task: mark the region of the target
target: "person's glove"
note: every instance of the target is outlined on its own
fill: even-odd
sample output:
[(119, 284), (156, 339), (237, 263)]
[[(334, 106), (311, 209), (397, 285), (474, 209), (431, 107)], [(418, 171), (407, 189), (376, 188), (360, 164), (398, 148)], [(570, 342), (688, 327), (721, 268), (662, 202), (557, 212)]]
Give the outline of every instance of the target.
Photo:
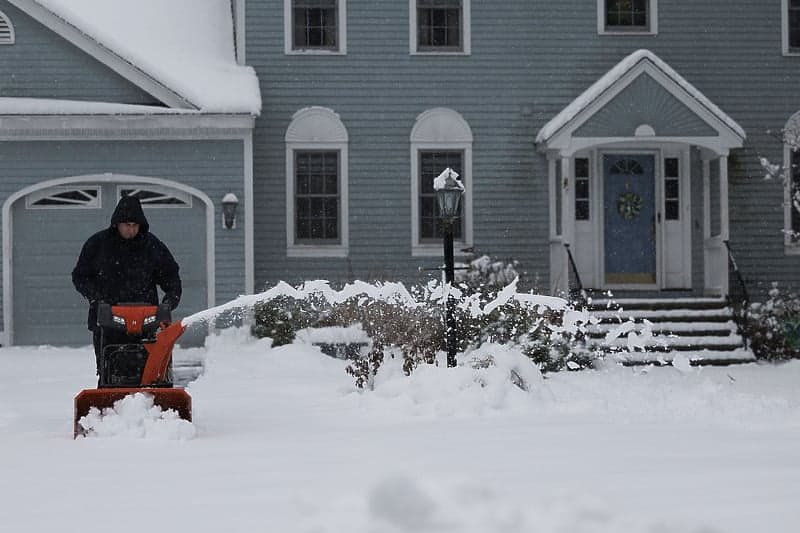
[(174, 310), (178, 305), (180, 298), (174, 293), (169, 292), (164, 294), (162, 301), (163, 304), (169, 304), (170, 310)]

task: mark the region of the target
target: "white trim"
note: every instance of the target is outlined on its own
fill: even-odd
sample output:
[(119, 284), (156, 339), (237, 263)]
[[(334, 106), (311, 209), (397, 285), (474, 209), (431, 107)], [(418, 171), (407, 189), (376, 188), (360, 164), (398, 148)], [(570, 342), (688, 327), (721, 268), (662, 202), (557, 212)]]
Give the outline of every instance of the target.
[(58, 16), (35, 1), (9, 0), (10, 3), (77, 47), (102, 63), (132, 83), (170, 107), (179, 108), (199, 109), (199, 106), (191, 102), (188, 98), (162, 83), (133, 64), (123, 58), (64, 19)]
[(465, 188), (462, 199), (464, 222), (464, 232), (461, 240), (454, 243), (454, 253), (458, 256), (467, 255), (460, 249), (471, 247), (473, 242), (473, 235), (472, 150), (473, 138), (470, 126), (458, 112), (445, 108), (435, 108), (424, 111), (417, 117), (410, 134), (411, 224), (411, 248), (412, 256), (440, 256), (442, 252), (441, 244), (420, 243), (419, 228), (419, 151), (461, 151), (463, 155), (463, 164), (461, 180)]
[(9, 30), (9, 40), (0, 40), (0, 45), (10, 45), (15, 43), (15, 30), (10, 18), (2, 11), (0, 11), (0, 17), (6, 24)]
[(789, 20), (788, 13), (789, 7), (788, 0), (781, 0), (781, 28), (782, 50), (783, 56), (800, 56), (800, 48), (790, 49), (789, 42)]
[(410, 55), (426, 55), (465, 56), (471, 55), (471, 0), (461, 0), (462, 4), (462, 26), (461, 31), (462, 45), (462, 49), (457, 51), (447, 51), (425, 50), (421, 51), (417, 49), (417, 0), (409, 0), (409, 51)]
[(13, 219), (11, 215), (11, 208), (16, 201), (37, 190), (63, 185), (86, 182), (107, 183), (136, 183), (160, 185), (184, 191), (202, 200), (206, 207), (206, 256), (207, 302), (209, 308), (215, 306), (215, 242), (214, 205), (206, 194), (199, 190), (183, 184), (165, 179), (123, 174), (106, 173), (78, 176), (48, 180), (26, 187), (10, 195), (2, 205), (2, 244), (3, 256), (2, 260), (3, 270), (2, 280), (3, 288), (3, 319), (5, 342), (9, 345), (13, 345), (13, 289)]
[(77, 187), (71, 186), (60, 186), (36, 191), (26, 196), (25, 201), (26, 205), (26, 209), (32, 210), (45, 209), (98, 209), (102, 208), (101, 188), (99, 185), (88, 185), (79, 188), (80, 190), (95, 189), (96, 195), (93, 199), (86, 203), (76, 202), (65, 202), (64, 204), (44, 205), (35, 205), (36, 202), (54, 195), (65, 192), (75, 191)]
[(247, 115), (178, 114), (180, 115), (53, 115), (0, 115), (0, 141), (29, 140), (100, 139), (98, 140), (179, 139), (240, 139), (252, 133), (255, 123), (254, 117)]
[(232, 5), (233, 11), (235, 47), (236, 59), (238, 65), (242, 66), (246, 66), (246, 0), (234, 0)]
[(293, 0), (284, 0), (284, 53), (287, 55), (347, 55), (347, 4), (346, 0), (336, 0), (337, 4), (337, 49), (333, 50), (321, 49), (301, 49), (297, 50), (293, 49), (292, 1)]
[[(349, 253), (349, 166), (348, 147), (349, 139), (347, 131), (338, 114), (327, 108), (315, 106), (302, 109), (295, 113), (285, 135), (286, 149), (286, 227), (287, 257), (347, 257)], [(339, 155), (339, 174), (340, 196), (339, 223), (340, 243), (327, 245), (319, 244), (312, 245), (296, 243), (294, 214), (295, 196), (294, 185), (295, 179), (294, 152), (305, 150), (324, 150), (337, 151)]]
[[(171, 187), (166, 187), (158, 185), (149, 185), (147, 189), (140, 188), (140, 190), (145, 190), (149, 192), (161, 193), (165, 196), (170, 196), (182, 202), (181, 204), (163, 204), (153, 203), (145, 199), (140, 199), (141, 206), (145, 209), (152, 209), (156, 208), (169, 209), (183, 209), (192, 207), (192, 196), (182, 191), (178, 191)], [(123, 188), (131, 188), (130, 185), (119, 184), (116, 188), (116, 192), (115, 201), (117, 202), (121, 199)]]
[(252, 129), (244, 139), (244, 203), (245, 230), (245, 294), (253, 294), (255, 291), (255, 277), (254, 272), (255, 268), (254, 241), (254, 190), (253, 135)]
[[(787, 142), (783, 142), (783, 160), (784, 178), (783, 182), (784, 188), (783, 195), (784, 217), (783, 231), (784, 235), (784, 253), (787, 255), (800, 255), (800, 242), (792, 242), (791, 234), (793, 230), (792, 228), (791, 215), (793, 207), (792, 198), (793, 171), (792, 168), (792, 146)], [(794, 139), (800, 139), (800, 110), (791, 116), (787, 121), (783, 129), (785, 136)], [(800, 154), (798, 157), (800, 161)]]
[(606, 27), (605, 14), (606, 10), (605, 7), (607, 0), (597, 0), (597, 30), (599, 35), (634, 35), (638, 36), (645, 35), (658, 35), (657, 0), (648, 0), (647, 14), (648, 22), (646, 29), (634, 29), (628, 30), (616, 29), (608, 30)]

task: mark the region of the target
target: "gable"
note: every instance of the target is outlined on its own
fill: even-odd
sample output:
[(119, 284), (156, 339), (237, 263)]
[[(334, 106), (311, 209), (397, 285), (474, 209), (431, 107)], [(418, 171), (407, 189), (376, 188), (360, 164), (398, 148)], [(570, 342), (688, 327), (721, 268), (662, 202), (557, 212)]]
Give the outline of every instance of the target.
[(112, 70), (79, 49), (6, 1), (0, 0), (0, 8), (9, 18), (15, 29), (15, 44), (0, 48), (0, 93), (4, 97), (19, 97), (112, 102), (145, 105), (161, 105), (156, 99)]
[(717, 135), (717, 131), (648, 74), (642, 73), (624, 89), (595, 113), (572, 134), (576, 137), (633, 137), (639, 125), (648, 125), (653, 128), (655, 135), (660, 137), (703, 136), (713, 137)]

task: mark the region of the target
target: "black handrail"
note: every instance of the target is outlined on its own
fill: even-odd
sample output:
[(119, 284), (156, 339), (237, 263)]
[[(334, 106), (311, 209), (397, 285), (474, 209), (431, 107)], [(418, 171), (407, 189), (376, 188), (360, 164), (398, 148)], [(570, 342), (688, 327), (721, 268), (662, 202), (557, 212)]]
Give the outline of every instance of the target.
[(738, 332), (742, 337), (745, 350), (748, 346), (748, 338), (746, 332), (746, 327), (750, 297), (744, 279), (731, 251), (728, 239), (723, 241), (727, 251), (728, 265), (733, 271), (738, 285), (741, 292), (741, 296), (736, 298), (732, 297), (729, 290), (728, 299), (734, 303), (739, 309), (734, 311), (734, 319), (737, 325)]
[(575, 279), (576, 287), (570, 287), (569, 292), (570, 300), (583, 304), (586, 302), (586, 295), (582, 281), (572, 254), (570, 248), (570, 244), (564, 243), (563, 245), (566, 251), (571, 270)]

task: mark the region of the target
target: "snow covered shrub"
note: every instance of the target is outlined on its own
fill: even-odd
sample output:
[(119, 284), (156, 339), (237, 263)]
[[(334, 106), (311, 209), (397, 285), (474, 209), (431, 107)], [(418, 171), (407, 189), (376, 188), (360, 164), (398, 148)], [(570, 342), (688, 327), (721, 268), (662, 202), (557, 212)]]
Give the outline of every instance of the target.
[(772, 287), (768, 294), (768, 299), (764, 302), (753, 303), (748, 310), (745, 333), (750, 340), (752, 350), (758, 359), (776, 361), (794, 358), (800, 358), (800, 296), (794, 292), (789, 292), (779, 289), (777, 283), (773, 283)]
[(471, 261), (467, 264), (465, 269), (455, 271), (455, 282), (461, 286), (465, 285), (473, 290), (481, 290), (485, 288), (500, 288), (504, 287), (519, 277), (518, 269), (519, 265), (518, 261), (514, 260), (505, 261), (494, 259), (486, 255), (483, 255)]
[(290, 344), (294, 341), (297, 331), (308, 327), (316, 321), (316, 309), (313, 302), (302, 299), (297, 299), (286, 296), (279, 296), (273, 299), (257, 303), (254, 307), (255, 320), (251, 330), (253, 335), (260, 338), (267, 337), (271, 338), (274, 346)]

